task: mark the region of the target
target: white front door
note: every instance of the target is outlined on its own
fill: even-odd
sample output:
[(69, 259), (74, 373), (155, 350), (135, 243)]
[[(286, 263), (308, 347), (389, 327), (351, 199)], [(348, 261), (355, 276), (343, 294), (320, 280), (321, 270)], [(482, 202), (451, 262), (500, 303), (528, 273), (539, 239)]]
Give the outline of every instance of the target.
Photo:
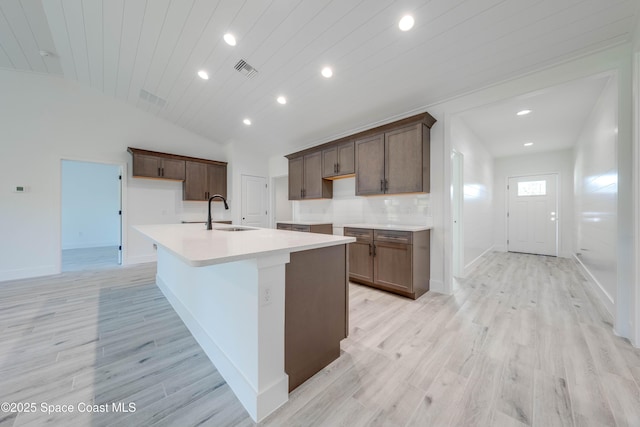
[(242, 216), (241, 224), (244, 225), (259, 227), (268, 227), (267, 194), (267, 186), (265, 177), (242, 175), (241, 180), (241, 212)]
[(557, 174), (514, 177), (508, 178), (508, 228), (507, 245), (508, 251), (545, 255), (557, 256), (558, 217), (557, 204)]

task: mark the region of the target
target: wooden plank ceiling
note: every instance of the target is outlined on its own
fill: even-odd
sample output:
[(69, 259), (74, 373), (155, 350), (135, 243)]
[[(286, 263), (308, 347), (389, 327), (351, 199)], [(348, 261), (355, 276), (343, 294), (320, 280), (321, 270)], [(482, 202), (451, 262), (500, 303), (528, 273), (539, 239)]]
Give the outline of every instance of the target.
[[(432, 0), (428, 1), (354, 0), (305, 1), (301, 0), (1, 0), (0, 5), (0, 67), (63, 76), (184, 127), (220, 144), (238, 140), (272, 152), (291, 150), (384, 119), (570, 58), (631, 40), (638, 16), (638, 0)], [(241, 58), (257, 69), (259, 74), (250, 80), (233, 68)], [(417, 24), (410, 32), (399, 32), (398, 21), (406, 12), (414, 15)], [(221, 37), (229, 30), (239, 39), (235, 48), (226, 44)], [(319, 73), (325, 64), (334, 67), (334, 77), (326, 80)], [(207, 70), (211, 79), (202, 81), (196, 74), (201, 69)], [(281, 93), (289, 99), (285, 106), (274, 101)], [(246, 116), (254, 122), (249, 128), (241, 122)], [(146, 91), (146, 100), (139, 97)]]

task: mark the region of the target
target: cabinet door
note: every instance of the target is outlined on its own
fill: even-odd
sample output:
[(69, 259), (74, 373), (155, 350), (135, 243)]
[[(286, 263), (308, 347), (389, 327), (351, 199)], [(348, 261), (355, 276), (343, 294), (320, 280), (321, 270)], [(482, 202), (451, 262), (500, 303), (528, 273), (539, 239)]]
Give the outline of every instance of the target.
[(208, 198), (215, 194), (219, 194), (226, 198), (227, 196), (227, 170), (226, 166), (221, 165), (207, 164), (207, 178)]
[(322, 185), (323, 185), (322, 178), (322, 151), (304, 155), (304, 185), (303, 198), (323, 198)]
[(375, 241), (374, 258), (374, 284), (383, 286), (391, 289), (398, 290), (409, 293), (413, 292), (412, 279), (412, 245), (393, 243)]
[(322, 178), (332, 177), (337, 175), (338, 159), (338, 151), (337, 147), (332, 147), (322, 151)]
[(185, 180), (185, 160), (166, 159), (162, 159), (161, 164), (161, 177), (166, 179), (179, 180)]
[(373, 136), (368, 137), (355, 141), (356, 184), (356, 195), (384, 194), (385, 153), (384, 134), (378, 134)]
[(133, 171), (132, 173), (134, 177), (154, 177), (152, 178), (160, 177), (161, 172), (160, 159), (161, 158), (153, 156), (138, 154), (133, 154)]
[(183, 187), (183, 200), (198, 201), (207, 200), (208, 183), (207, 180), (207, 164), (198, 162), (187, 161), (185, 165), (185, 179)]
[(289, 173), (288, 177), (289, 185), (289, 200), (298, 200), (302, 199), (303, 184), (304, 174), (303, 176), (304, 162), (304, 157), (297, 157), (299, 158), (289, 159)]
[(291, 230), (293, 231), (304, 232), (310, 232), (310, 226), (308, 225), (292, 224)]
[(353, 141), (347, 143), (339, 145), (337, 148), (337, 175), (342, 175), (353, 174), (355, 171), (355, 146)]
[[(422, 124), (417, 124), (390, 131), (385, 134), (385, 163), (386, 193), (396, 194), (400, 193), (423, 192), (423, 157)], [(429, 166), (428, 164), (424, 166), (428, 170)]]
[(373, 282), (373, 258), (372, 253), (373, 247), (371, 243), (361, 242), (356, 242), (354, 243), (350, 243), (348, 247), (349, 257), (349, 274), (350, 278), (367, 282)]

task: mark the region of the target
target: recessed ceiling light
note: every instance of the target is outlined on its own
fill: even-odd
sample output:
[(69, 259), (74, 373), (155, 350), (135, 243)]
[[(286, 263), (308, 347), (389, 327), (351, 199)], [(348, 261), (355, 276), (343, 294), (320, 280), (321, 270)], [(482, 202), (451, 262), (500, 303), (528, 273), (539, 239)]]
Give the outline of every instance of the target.
[(518, 112), (517, 113), (518, 116), (522, 116), (530, 114), (532, 111), (533, 110), (525, 109)]
[(209, 78), (209, 77), (208, 73), (204, 70), (201, 70), (197, 73), (200, 78), (204, 80), (208, 80)]
[(532, 142), (529, 142), (522, 144), (526, 147), (532, 146), (533, 144)]
[(277, 102), (283, 105), (287, 103), (287, 101), (285, 97), (283, 96), (278, 96), (277, 98)]
[(237, 42), (236, 43), (236, 39), (234, 35), (230, 33), (226, 33), (223, 37), (226, 43), (231, 46), (235, 46)]
[(322, 76), (326, 77), (324, 78), (328, 78), (332, 77), (333, 73), (332, 69), (329, 67), (324, 67), (321, 72)]
[(398, 27), (399, 25), (400, 30), (405, 31), (407, 31), (413, 28), (415, 22), (413, 17), (410, 15), (405, 15), (399, 22)]
[(252, 124), (251, 120), (247, 118), (246, 117), (243, 121), (244, 124), (248, 126)]

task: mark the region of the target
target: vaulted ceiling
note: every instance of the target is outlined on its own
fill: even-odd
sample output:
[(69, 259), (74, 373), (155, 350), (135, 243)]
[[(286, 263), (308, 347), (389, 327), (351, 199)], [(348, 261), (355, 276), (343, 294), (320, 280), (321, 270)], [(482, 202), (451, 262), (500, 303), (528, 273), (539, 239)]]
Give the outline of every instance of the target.
[[(631, 40), (637, 21), (640, 1), (634, 0), (436, 0), (425, 1), (355, 0), (172, 0), (1, 0), (0, 5), (0, 67), (60, 75), (184, 127), (215, 142), (244, 141), (277, 153), (290, 151), (366, 125), (561, 61)], [(406, 33), (399, 30), (397, 21), (408, 12), (415, 17), (415, 27)], [(259, 72), (251, 79), (233, 67), (242, 59)], [(223, 35), (229, 31), (238, 38), (235, 48), (223, 42)], [(333, 67), (334, 76), (327, 80), (319, 72), (326, 65)], [(196, 76), (199, 70), (206, 70), (211, 78), (205, 81)], [(286, 106), (275, 102), (279, 94), (288, 97)], [(243, 125), (243, 118), (251, 118), (252, 126)]]

